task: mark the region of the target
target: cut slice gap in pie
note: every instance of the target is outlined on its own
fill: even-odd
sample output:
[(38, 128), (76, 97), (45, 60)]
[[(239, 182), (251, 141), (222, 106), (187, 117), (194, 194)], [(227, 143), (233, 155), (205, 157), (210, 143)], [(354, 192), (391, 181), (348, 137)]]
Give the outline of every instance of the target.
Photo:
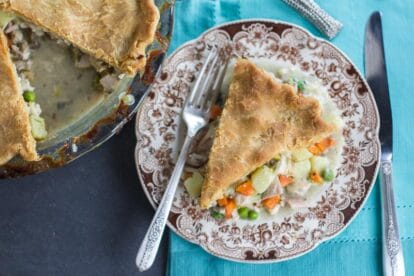
[(239, 59), (235, 67), (229, 91), (215, 136), (212, 148), (210, 152), (200, 199), (200, 206), (207, 209), (217, 200), (223, 197), (224, 191), (233, 184), (254, 171), (280, 153), (285, 151), (306, 148), (335, 132), (335, 127), (325, 122), (321, 117), (321, 108), (319, 102), (315, 99), (300, 95), (295, 88), (287, 84), (280, 83), (270, 74), (259, 68), (248, 60)]

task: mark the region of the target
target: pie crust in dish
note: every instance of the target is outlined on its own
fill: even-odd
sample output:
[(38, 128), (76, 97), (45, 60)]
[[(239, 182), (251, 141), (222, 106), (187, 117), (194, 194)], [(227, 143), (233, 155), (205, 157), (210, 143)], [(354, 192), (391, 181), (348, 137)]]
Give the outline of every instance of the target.
[[(122, 72), (132, 75), (145, 69), (146, 60), (145, 53), (146, 47), (153, 41), (159, 18), (159, 12), (153, 0), (129, 0), (125, 1), (103, 0), (82, 1), (48, 0), (0, 0), (0, 11), (4, 11), (21, 18), (30, 25), (39, 27), (50, 34), (51, 39), (64, 42), (68, 47), (72, 45), (84, 53), (99, 60), (118, 74)], [(36, 149), (36, 141), (33, 132), (36, 128), (31, 125), (31, 114), (22, 96), (26, 86), (22, 84), (22, 76), (15, 57), (12, 49), (19, 51), (13, 41), (14, 34), (6, 34), (1, 30), (0, 78), (2, 79), (0, 111), (0, 165), (6, 163), (16, 155), (20, 155), (24, 160), (31, 161), (39, 159)], [(24, 58), (24, 62), (30, 62), (30, 54)], [(15, 30), (9, 21), (5, 26)], [(98, 73), (100, 69), (95, 68)], [(32, 33), (37, 31), (32, 29)]]
[(63, 0), (0, 0), (0, 8), (13, 13), (42, 28), (54, 35), (66, 40), (86, 53), (106, 62), (107, 63), (124, 72), (133, 75), (144, 69), (146, 64), (145, 49), (153, 40), (159, 19), (159, 12), (153, 0), (126, 0), (122, 1), (108, 0), (94, 0), (90, 1), (74, 0), (69, 1)]
[(225, 190), (233, 184), (270, 160), (279, 153), (284, 151), (305, 148), (317, 142), (333, 133), (335, 129), (332, 125), (326, 123), (321, 117), (321, 106), (316, 99), (305, 97), (297, 93), (296, 89), (290, 85), (277, 82), (274, 77), (247, 60), (239, 59), (235, 67), (233, 77), (228, 94), (215, 136), (212, 148), (210, 152), (200, 199), (201, 208), (208, 208), (214, 202), (222, 197)]
[(22, 95), (16, 71), (10, 57), (7, 40), (3, 32), (0, 32), (0, 80), (1, 84), (0, 89), (0, 142), (0, 164), (6, 163), (16, 155), (21, 155), (25, 160), (32, 161), (37, 160), (38, 156), (36, 152), (36, 142), (31, 133), (31, 128), (29, 120), (29, 115), (24, 101)]

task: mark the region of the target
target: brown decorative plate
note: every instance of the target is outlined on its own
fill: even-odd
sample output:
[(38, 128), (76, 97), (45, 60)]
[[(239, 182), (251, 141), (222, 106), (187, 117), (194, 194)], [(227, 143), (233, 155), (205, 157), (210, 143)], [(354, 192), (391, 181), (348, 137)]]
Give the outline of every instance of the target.
[(140, 106), (136, 122), (136, 133), (138, 140), (135, 155), (138, 173), (143, 187), (154, 209), (161, 198), (179, 148), (183, 126), (180, 117), (182, 106), (206, 55), (205, 48), (206, 43), (228, 44), (232, 46), (232, 55), (236, 57), (255, 58), (266, 58), (272, 61), (283, 61), (300, 68), (305, 72), (315, 76), (329, 90), (329, 95), (337, 106), (345, 123), (343, 134), (345, 141), (343, 148), (340, 165), (336, 179), (324, 189), (309, 207), (282, 212), (272, 217), (262, 217), (255, 221), (233, 220), (217, 221), (210, 216), (209, 212), (198, 207), (198, 202), (190, 197), (180, 184), (169, 218), (169, 227), (184, 239), (199, 245), (208, 252), (216, 256), (235, 261), (260, 263), (281, 261), (296, 257), (312, 250), (320, 243), (337, 235), (349, 224), (361, 208), (370, 193), (377, 173), (380, 151), (378, 135), (379, 123), (379, 116), (373, 96), (366, 82), (355, 66), (342, 52), (330, 43), (315, 37), (305, 30), (288, 23), (264, 20), (246, 20), (233, 22), (210, 29), (199, 38), (184, 45), (178, 49), (167, 59), (163, 68)]

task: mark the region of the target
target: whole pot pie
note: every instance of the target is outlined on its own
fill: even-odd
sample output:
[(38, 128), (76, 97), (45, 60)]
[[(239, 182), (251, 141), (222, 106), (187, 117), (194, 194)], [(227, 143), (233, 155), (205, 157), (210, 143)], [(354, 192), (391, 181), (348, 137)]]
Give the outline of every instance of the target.
[[(4, 28), (0, 35), (0, 77), (2, 84), (0, 88), (0, 95), (2, 99), (0, 106), (0, 165), (4, 164), (17, 155), (28, 161), (38, 160), (38, 156), (36, 152), (36, 140), (43, 140), (48, 136), (47, 128), (40, 105), (36, 101), (36, 95), (38, 87), (33, 87), (32, 56), (43, 41), (50, 41), (69, 52), (76, 68), (93, 70), (95, 75), (93, 86), (97, 91), (103, 93), (111, 91), (119, 80), (128, 75), (132, 76), (145, 69), (146, 61), (145, 49), (154, 39), (159, 19), (159, 12), (153, 0), (93, 0), (85, 1), (75, 0), (71, 1), (61, 0), (0, 0), (0, 25)], [(57, 94), (61, 93), (57, 87), (53, 92)]]

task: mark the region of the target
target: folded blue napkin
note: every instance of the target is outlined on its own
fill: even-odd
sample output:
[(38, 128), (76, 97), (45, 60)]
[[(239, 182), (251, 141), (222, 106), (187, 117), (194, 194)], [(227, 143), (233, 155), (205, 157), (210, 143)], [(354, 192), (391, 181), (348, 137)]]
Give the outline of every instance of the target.
[[(406, 275), (414, 275), (414, 189), (413, 185), (414, 175), (414, 141), (414, 128), (412, 124), (414, 117), (413, 75), (412, 68), (414, 64), (414, 39), (412, 35), (414, 23), (414, 1), (408, 0), (355, 0), (341, 1), (321, 0), (317, 3), (345, 25), (343, 30), (332, 42), (345, 52), (363, 73), (363, 44), (365, 24), (371, 11), (378, 10), (383, 12), (384, 37), (394, 123), (394, 182), (399, 223), (405, 257)], [(228, 275), (234, 276), (253, 275), (263, 276), (270, 275), (376, 275), (382, 274), (381, 253), (381, 236), (378, 182), (364, 207), (349, 227), (337, 237), (322, 244), (313, 251), (296, 259), (279, 263), (259, 265), (234, 263), (211, 256), (196, 245), (187, 242), (171, 232), (167, 275), (177, 276)], [(197, 38), (202, 32), (215, 25), (229, 21), (248, 18), (264, 18), (287, 21), (304, 27), (316, 35), (321, 36), (316, 29), (292, 9), (279, 0), (176, 0), (175, 27), (170, 53), (187, 40)]]

